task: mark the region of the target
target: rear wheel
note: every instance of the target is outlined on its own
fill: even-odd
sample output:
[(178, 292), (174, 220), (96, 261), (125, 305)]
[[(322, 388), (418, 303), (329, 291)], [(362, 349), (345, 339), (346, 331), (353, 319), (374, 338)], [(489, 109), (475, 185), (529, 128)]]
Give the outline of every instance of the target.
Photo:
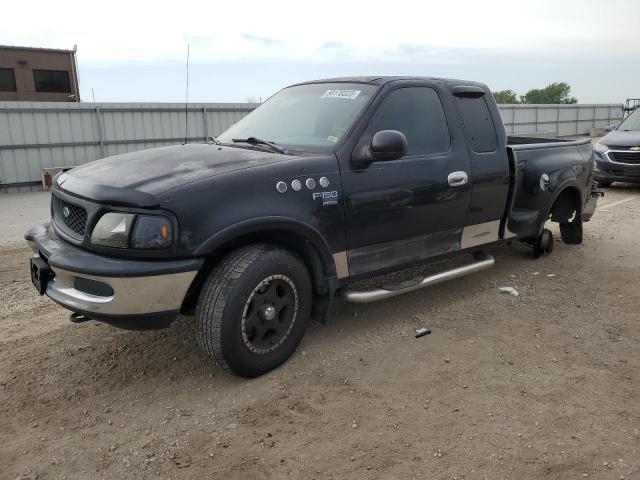
[(560, 231), (562, 240), (565, 244), (576, 245), (583, 243), (583, 224), (581, 220), (576, 219), (576, 220), (569, 222), (564, 223), (560, 223)]
[(305, 331), (311, 311), (312, 289), (309, 274), (303, 262), (291, 252), (271, 245), (251, 245), (232, 252), (211, 272), (201, 291), (196, 309), (196, 321), (198, 341), (203, 350), (223, 368), (243, 377), (255, 377), (274, 369), (288, 359), (295, 350)]

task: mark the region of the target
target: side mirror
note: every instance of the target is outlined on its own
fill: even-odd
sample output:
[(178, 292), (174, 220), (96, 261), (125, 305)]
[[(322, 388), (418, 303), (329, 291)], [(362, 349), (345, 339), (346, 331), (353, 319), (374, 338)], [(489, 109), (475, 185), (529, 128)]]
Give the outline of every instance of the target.
[(615, 125), (611, 125), (604, 127), (604, 131), (606, 132), (610, 132), (616, 129), (617, 126)]
[(404, 134), (395, 130), (384, 130), (376, 133), (373, 137), (370, 145), (367, 149), (367, 158), (372, 161), (388, 161), (397, 159), (403, 157), (406, 153), (408, 149), (408, 143)]

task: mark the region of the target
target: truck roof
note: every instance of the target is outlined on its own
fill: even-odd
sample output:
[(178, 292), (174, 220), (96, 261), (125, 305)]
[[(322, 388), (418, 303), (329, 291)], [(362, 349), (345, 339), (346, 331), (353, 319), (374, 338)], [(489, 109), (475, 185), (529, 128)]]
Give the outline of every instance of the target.
[(360, 83), (376, 85), (383, 85), (392, 81), (409, 80), (440, 80), (448, 83), (470, 85), (486, 86), (479, 82), (457, 79), (444, 78), (440, 77), (416, 76), (354, 76), (352, 77), (339, 77), (313, 80), (297, 83), (289, 86), (319, 83)]

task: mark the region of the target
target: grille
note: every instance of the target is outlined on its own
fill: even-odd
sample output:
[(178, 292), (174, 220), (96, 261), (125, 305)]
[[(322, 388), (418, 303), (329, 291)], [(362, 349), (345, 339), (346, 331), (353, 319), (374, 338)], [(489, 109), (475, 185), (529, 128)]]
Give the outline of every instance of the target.
[(609, 154), (611, 161), (621, 163), (632, 164), (636, 164), (640, 165), (640, 152), (630, 152), (610, 151)]
[[(83, 236), (85, 232), (87, 220), (87, 212), (84, 208), (61, 201), (59, 203), (59, 208), (58, 217), (67, 228), (79, 235)], [(64, 214), (68, 212), (68, 216)]]

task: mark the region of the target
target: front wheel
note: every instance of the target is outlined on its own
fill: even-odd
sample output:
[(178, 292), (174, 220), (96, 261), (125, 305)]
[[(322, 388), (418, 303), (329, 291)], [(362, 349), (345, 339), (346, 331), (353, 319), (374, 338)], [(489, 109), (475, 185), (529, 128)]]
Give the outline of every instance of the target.
[(198, 342), (205, 352), (223, 368), (243, 377), (252, 378), (272, 370), (284, 362), (292, 355), (304, 334), (311, 313), (312, 289), (309, 274), (303, 262), (293, 253), (272, 245), (248, 245), (231, 253), (210, 273), (201, 291), (196, 308), (196, 325)]

